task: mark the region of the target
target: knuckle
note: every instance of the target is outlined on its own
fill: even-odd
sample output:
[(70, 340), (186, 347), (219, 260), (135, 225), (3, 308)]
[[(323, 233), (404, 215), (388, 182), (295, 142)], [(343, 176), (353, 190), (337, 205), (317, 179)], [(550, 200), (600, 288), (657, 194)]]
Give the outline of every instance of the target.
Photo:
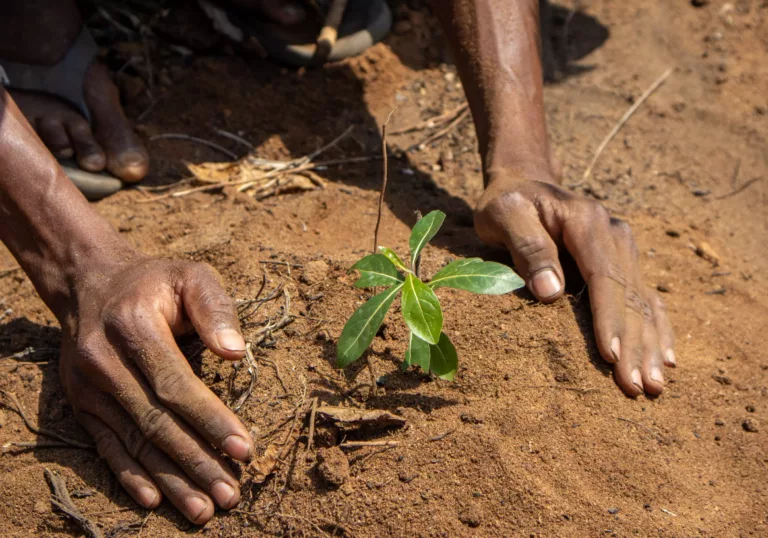
[(146, 440), (154, 443), (166, 431), (170, 424), (171, 418), (167, 410), (156, 407), (152, 407), (145, 412), (138, 420), (138, 425)]
[(576, 198), (570, 202), (570, 217), (584, 223), (594, 223), (597, 221), (602, 221), (606, 222), (610, 219), (610, 215), (607, 209), (600, 203), (594, 200), (586, 198)]
[(118, 441), (115, 436), (114, 433), (106, 429), (101, 430), (93, 436), (96, 446), (97, 452), (100, 457), (106, 459), (116, 450)]
[(546, 241), (539, 237), (524, 237), (514, 245), (517, 251), (518, 255), (524, 258), (530, 262), (533, 259), (540, 258), (549, 254), (549, 246)]
[(121, 298), (108, 306), (105, 316), (105, 321), (107, 326), (121, 334), (131, 333), (138, 322), (147, 317), (148, 313), (146, 308), (136, 299), (132, 298), (129, 299)]
[(131, 456), (135, 459), (141, 462), (144, 462), (152, 445), (148, 442), (146, 438), (142, 433), (142, 432), (135, 428), (131, 428), (129, 432), (125, 434), (125, 442), (126, 448)]
[(169, 367), (164, 369), (156, 376), (155, 383), (155, 389), (157, 396), (162, 403), (168, 406), (173, 407), (180, 397), (187, 393), (188, 382), (186, 374), (177, 370), (176, 368)]

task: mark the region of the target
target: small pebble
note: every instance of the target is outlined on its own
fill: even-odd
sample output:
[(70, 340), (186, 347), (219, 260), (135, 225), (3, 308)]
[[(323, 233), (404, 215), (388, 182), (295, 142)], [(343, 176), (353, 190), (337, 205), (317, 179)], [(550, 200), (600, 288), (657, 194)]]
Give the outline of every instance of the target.
[(751, 418), (747, 418), (742, 422), (742, 427), (746, 432), (750, 432), (755, 433), (759, 431), (758, 426), (756, 420), (755, 420)]

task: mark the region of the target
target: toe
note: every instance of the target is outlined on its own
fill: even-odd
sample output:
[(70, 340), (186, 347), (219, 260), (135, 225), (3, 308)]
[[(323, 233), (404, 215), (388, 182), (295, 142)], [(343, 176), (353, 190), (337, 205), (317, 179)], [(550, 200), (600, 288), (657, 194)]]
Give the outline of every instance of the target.
[(68, 135), (64, 126), (57, 118), (49, 117), (40, 118), (36, 123), (36, 129), (41, 139), (53, 154), (58, 158), (69, 158), (74, 155), (74, 151)]
[(105, 166), (114, 175), (127, 182), (136, 182), (145, 177), (149, 170), (149, 159), (146, 150), (124, 114), (120, 104), (118, 91), (103, 65), (94, 64), (87, 72), (86, 99), (93, 121), (93, 129), (99, 142), (105, 151)]
[(70, 121), (66, 126), (66, 130), (72, 143), (78, 164), (85, 170), (93, 172), (98, 172), (103, 170), (106, 164), (106, 157), (103, 150), (96, 140), (90, 127), (85, 119), (78, 118)]

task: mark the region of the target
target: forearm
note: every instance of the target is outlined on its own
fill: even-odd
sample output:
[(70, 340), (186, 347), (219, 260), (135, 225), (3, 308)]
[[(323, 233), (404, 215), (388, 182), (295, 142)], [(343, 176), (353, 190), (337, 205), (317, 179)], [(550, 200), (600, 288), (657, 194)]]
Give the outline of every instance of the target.
[(449, 40), (474, 119), (486, 178), (494, 168), (517, 168), (527, 175), (538, 174), (533, 180), (549, 174), (549, 151), (543, 103), (543, 79), (540, 57), (539, 0), (433, 0), (432, 5)]
[(0, 239), (6, 245), (28, 275), (46, 304), (60, 317), (67, 314), (65, 306), (77, 281), (92, 272), (96, 272), (103, 263), (128, 255), (131, 249), (105, 220), (95, 212), (64, 174), (56, 161), (39, 139), (6, 91), (0, 87)]

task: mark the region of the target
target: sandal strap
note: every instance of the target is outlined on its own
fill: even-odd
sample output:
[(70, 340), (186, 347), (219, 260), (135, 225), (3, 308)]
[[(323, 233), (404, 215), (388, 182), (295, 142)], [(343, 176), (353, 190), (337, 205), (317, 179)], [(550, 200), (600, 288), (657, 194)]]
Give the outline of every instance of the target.
[(99, 48), (88, 30), (83, 26), (82, 30), (65, 55), (57, 64), (50, 66), (7, 61), (0, 61), (0, 83), (9, 88), (48, 93), (64, 99), (72, 105), (90, 122), (91, 116), (84, 99), (84, 84), (86, 72), (99, 52)]

